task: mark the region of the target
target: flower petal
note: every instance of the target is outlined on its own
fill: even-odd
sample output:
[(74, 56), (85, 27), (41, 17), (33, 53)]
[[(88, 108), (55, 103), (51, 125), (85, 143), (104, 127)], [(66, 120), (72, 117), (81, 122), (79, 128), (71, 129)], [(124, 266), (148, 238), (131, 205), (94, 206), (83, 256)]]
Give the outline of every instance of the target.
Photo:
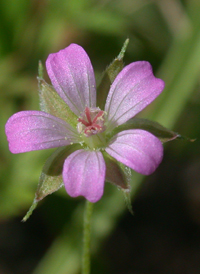
[(90, 60), (87, 54), (82, 47), (75, 44), (71, 44), (71, 45), (64, 49), (56, 53), (49, 55), (46, 62), (46, 66), (48, 74), (54, 87), (60, 96), (69, 106), (74, 113), (78, 116), (83, 112), (86, 106), (91, 107), (96, 107), (96, 87), (94, 73)]
[(112, 138), (111, 142), (106, 150), (106, 152), (119, 161), (138, 172), (145, 175), (148, 175), (154, 172), (162, 160), (163, 154), (163, 148), (162, 144), (159, 139), (150, 133), (144, 130), (137, 129), (135, 130), (126, 130), (119, 133)]
[(37, 202), (41, 200), (48, 195), (56, 191), (61, 187), (63, 186), (63, 181), (62, 174), (64, 162), (66, 159), (70, 154), (78, 149), (80, 149), (81, 145), (79, 144), (72, 144), (74, 145), (69, 145), (64, 147), (60, 147), (55, 150), (47, 160), (44, 166), (41, 174), (39, 179), (39, 183), (35, 194), (35, 201)]
[(105, 111), (107, 112), (108, 116), (108, 126), (114, 127), (124, 123), (128, 120), (133, 117), (143, 109), (155, 99), (162, 91), (164, 87), (164, 82), (160, 79), (156, 78), (153, 74), (151, 64), (145, 61), (139, 61), (130, 64), (123, 69), (118, 75), (115, 79), (113, 83), (109, 92), (105, 107)]
[(73, 153), (65, 160), (63, 172), (63, 179), (66, 190), (68, 194), (72, 197), (83, 196), (91, 202), (96, 202), (102, 197), (104, 189), (105, 173), (106, 168), (104, 160), (101, 152), (97, 151), (92, 151), (78, 150)]
[(7, 137), (9, 144), (9, 148), (12, 153), (18, 153), (44, 149), (57, 147), (69, 145), (72, 142), (78, 142), (78, 136), (75, 130), (63, 120), (41, 111), (23, 111), (17, 113), (10, 117), (6, 124), (5, 129)]

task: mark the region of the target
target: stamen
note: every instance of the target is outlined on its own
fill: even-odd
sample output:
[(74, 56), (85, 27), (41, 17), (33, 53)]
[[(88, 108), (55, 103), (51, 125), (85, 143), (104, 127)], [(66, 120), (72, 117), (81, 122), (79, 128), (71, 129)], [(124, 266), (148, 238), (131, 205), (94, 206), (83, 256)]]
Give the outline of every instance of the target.
[(95, 117), (92, 122), (93, 123), (95, 123), (100, 116), (103, 116), (104, 112), (104, 111), (101, 110)]
[(104, 126), (105, 121), (105, 117), (104, 114), (106, 113), (98, 108), (92, 108), (86, 107), (84, 111), (81, 116), (81, 117), (78, 118), (78, 122), (77, 129), (79, 133), (84, 133), (85, 136), (89, 137), (93, 135), (95, 135), (104, 131), (105, 129), (105, 124)]
[(103, 128), (100, 126), (101, 125), (95, 124), (91, 127), (94, 127), (100, 130), (101, 129)]
[(78, 118), (78, 122), (80, 122), (86, 126), (86, 127), (90, 126), (90, 124), (84, 120), (80, 118)]
[(85, 109), (85, 113), (87, 118), (90, 125), (92, 124), (92, 122), (90, 114), (90, 110), (87, 106)]

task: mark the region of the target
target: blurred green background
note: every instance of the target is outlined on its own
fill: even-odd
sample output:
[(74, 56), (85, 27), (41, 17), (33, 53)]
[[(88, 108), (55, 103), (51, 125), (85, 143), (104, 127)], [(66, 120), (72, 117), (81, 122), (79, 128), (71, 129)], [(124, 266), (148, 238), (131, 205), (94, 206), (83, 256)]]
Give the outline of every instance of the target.
[(95, 205), (92, 227), (92, 273), (125, 274), (193, 274), (200, 273), (200, 114), (200, 0), (31, 0), (1, 0), (0, 6), (0, 152), (0, 274), (80, 274), (82, 234), (82, 219), (84, 202), (83, 198), (71, 199), (62, 188), (43, 200), (26, 223), (20, 221), (32, 203), (43, 164), (52, 151), (40, 151), (14, 155), (9, 152), (4, 130), (4, 126), (8, 118), (19, 110), (39, 110), (38, 90), (36, 77), (39, 59), (44, 63), (48, 55), (68, 46), (72, 42), (81, 45), (86, 50), (92, 61), (98, 81), (102, 71), (118, 54), (124, 41), (128, 37), (130, 41), (124, 60), (126, 64), (138, 60), (148, 60), (152, 64), (155, 74), (166, 82), (165, 90), (155, 102), (139, 115), (159, 122), (163, 125), (191, 138), (196, 138), (195, 143), (179, 139), (165, 145), (165, 155), (162, 163), (155, 173), (148, 177), (144, 177), (134, 172), (131, 185), (134, 216), (130, 214), (126, 208), (123, 196), (114, 186), (106, 184), (104, 197)]

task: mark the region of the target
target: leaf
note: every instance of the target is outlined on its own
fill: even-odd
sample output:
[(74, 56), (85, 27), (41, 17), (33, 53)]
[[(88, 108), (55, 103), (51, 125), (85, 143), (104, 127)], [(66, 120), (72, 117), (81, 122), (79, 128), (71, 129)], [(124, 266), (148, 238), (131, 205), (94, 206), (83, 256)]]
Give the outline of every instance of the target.
[(69, 124), (74, 127), (76, 127), (78, 117), (73, 113), (69, 107), (62, 99), (51, 85), (47, 84), (43, 78), (43, 68), (41, 62), (39, 62), (39, 66), (38, 73), (39, 71), (38, 84), (39, 90), (40, 106), (41, 110), (64, 120)]
[(156, 122), (148, 120), (149, 119), (136, 118), (132, 118), (127, 122), (115, 128), (111, 134), (112, 135), (111, 137), (120, 132), (124, 130), (135, 129), (142, 129), (147, 131), (151, 133), (161, 140), (163, 142), (165, 142), (173, 140), (177, 138), (182, 139), (180, 138), (185, 138), (180, 135), (179, 134), (168, 129)]
[(107, 67), (102, 76), (100, 83), (97, 88), (97, 105), (100, 109), (104, 109), (105, 104), (108, 93), (110, 89), (110, 87), (116, 77), (123, 68), (124, 67), (123, 60), (124, 55), (129, 42), (129, 39), (126, 39), (122, 48), (119, 54), (108, 67)]

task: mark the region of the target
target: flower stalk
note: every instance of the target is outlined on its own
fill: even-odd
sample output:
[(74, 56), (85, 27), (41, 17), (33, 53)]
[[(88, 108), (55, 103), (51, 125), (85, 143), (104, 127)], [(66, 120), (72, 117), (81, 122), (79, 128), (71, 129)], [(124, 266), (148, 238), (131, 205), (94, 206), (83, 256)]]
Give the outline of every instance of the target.
[(90, 274), (90, 253), (91, 235), (91, 220), (93, 208), (93, 203), (92, 203), (87, 200), (86, 200), (84, 216), (83, 231), (83, 246), (82, 265), (82, 274)]

